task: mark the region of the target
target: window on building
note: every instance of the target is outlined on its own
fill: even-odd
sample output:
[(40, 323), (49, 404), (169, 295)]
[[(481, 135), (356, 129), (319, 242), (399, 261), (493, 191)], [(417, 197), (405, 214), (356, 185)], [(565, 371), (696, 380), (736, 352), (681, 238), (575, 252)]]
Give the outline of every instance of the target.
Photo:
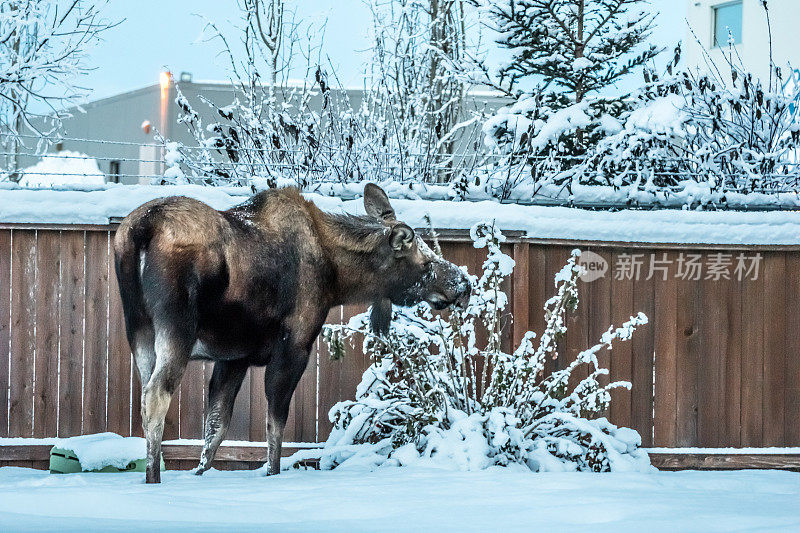
[(112, 183), (120, 183), (120, 160), (111, 160), (109, 163), (109, 174), (108, 181)]
[(731, 2), (713, 7), (714, 29), (714, 47), (721, 47), (727, 46), (729, 41), (729, 36), (732, 37), (734, 44), (742, 43), (742, 1)]

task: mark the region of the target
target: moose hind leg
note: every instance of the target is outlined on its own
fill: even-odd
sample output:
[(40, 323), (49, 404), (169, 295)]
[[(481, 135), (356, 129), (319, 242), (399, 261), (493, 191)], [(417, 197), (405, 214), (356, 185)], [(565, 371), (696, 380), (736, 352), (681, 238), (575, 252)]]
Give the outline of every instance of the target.
[(155, 340), (156, 362), (154, 371), (148, 382), (143, 388), (142, 401), (142, 412), (147, 448), (146, 483), (160, 483), (160, 466), (161, 448), (165, 419), (171, 401), (172, 395), (178, 386), (188, 363), (190, 342), (178, 335), (172, 334), (162, 331), (157, 331)]
[(236, 397), (248, 369), (248, 363), (241, 361), (219, 361), (214, 364), (212, 376), (209, 385), (209, 393), (205, 416), (204, 444), (199, 464), (193, 473), (200, 475), (210, 468), (219, 447), (227, 432), (231, 418)]
[[(142, 392), (143, 392), (151, 377), (155, 368), (156, 363), (154, 334), (152, 324), (147, 324), (142, 326), (129, 337), (133, 339), (131, 346)], [(145, 405), (142, 400), (141, 405), (142, 424), (144, 430), (144, 420), (146, 420)], [(142, 399), (144, 398), (144, 394), (142, 394)]]
[(292, 396), (309, 360), (309, 350), (305, 350), (299, 353), (296, 352), (285, 360), (275, 364), (270, 364), (265, 371), (265, 389), (268, 405), (267, 431), (268, 449), (268, 475), (274, 475), (280, 473), (280, 463), (283, 435)]

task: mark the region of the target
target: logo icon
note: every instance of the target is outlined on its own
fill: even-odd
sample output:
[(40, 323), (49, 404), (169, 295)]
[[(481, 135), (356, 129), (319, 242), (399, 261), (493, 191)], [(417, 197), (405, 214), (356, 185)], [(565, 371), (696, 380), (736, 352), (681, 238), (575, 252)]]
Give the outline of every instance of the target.
[(580, 256), (578, 263), (581, 266), (585, 269), (584, 274), (579, 278), (583, 281), (588, 283), (604, 277), (609, 268), (608, 263), (603, 257), (596, 253), (589, 251), (583, 251)]

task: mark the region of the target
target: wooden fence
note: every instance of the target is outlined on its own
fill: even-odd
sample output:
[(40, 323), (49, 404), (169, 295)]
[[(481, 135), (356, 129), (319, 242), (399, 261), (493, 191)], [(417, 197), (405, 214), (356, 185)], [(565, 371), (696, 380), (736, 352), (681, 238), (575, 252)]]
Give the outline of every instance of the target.
[[(618, 325), (640, 310), (651, 319), (631, 340), (600, 356), (614, 379), (632, 381), (632, 391), (615, 390), (609, 415), (612, 422), (638, 429), (646, 446), (679, 447), (800, 446), (800, 298), (800, 247), (695, 247), (606, 243), (543, 242), (512, 238), (506, 248), (518, 265), (508, 287), (515, 322), (507, 334), (517, 340), (528, 328), (540, 332), (543, 326), (542, 304), (553, 293), (553, 278), (575, 246), (598, 254), (609, 268), (602, 278), (580, 284), (581, 306), (570, 320), (561, 360), (549, 363), (560, 368), (598, 338), (612, 323)], [(140, 436), (139, 387), (126, 341), (110, 251), (113, 226), (0, 226), (0, 437), (61, 437), (104, 431)], [(352, 397), (368, 360), (353, 349), (341, 360), (331, 361), (323, 346), (318, 345), (294, 398), (285, 440), (301, 442), (324, 441), (330, 429), (327, 412), (336, 401)], [(210, 377), (210, 365), (192, 361), (168, 414), (164, 438), (201, 438), (205, 385)], [(244, 384), (236, 405), (228, 439), (265, 441), (266, 408), (263, 390), (263, 370), (254, 369)], [(485, 255), (466, 241), (453, 237), (443, 242), (445, 256), (477, 273)], [(348, 307), (332, 309), (330, 321), (345, 320), (361, 309)], [(699, 263), (705, 269), (698, 275), (690, 267)], [(720, 275), (722, 262), (729, 268)]]

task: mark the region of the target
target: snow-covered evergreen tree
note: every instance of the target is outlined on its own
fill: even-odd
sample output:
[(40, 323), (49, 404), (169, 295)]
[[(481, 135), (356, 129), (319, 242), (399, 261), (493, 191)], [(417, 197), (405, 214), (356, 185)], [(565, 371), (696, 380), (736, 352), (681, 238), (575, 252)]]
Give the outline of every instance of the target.
[[(635, 431), (614, 426), (603, 417), (610, 400), (609, 391), (616, 387), (630, 387), (630, 383), (614, 382), (604, 385), (599, 378), (609, 372), (598, 365), (597, 352), (611, 348), (613, 340), (628, 340), (637, 326), (648, 321), (641, 313), (617, 329), (609, 328), (598, 344), (580, 353), (576, 359), (561, 370), (545, 372), (545, 361), (558, 356), (558, 342), (566, 332), (565, 315), (578, 305), (577, 281), (583, 270), (577, 263), (580, 252), (574, 251), (566, 266), (556, 275), (556, 295), (545, 304), (546, 327), (537, 344), (534, 332), (528, 332), (512, 354), (503, 351), (503, 328), (508, 322), (508, 300), (500, 285), (513, 272), (514, 260), (499, 249), (504, 237), (493, 225), (480, 224), (471, 229), (475, 247), (488, 249), (480, 279), (473, 278), (475, 290), (465, 311), (454, 311), (447, 316), (434, 315), (424, 302), (410, 309), (396, 308), (388, 334), (377, 336), (370, 329), (368, 313), (356, 316), (347, 325), (326, 327), (323, 334), (334, 354), (342, 351), (345, 343), (364, 336), (364, 349), (375, 361), (364, 374), (353, 401), (338, 402), (329, 412), (334, 427), (323, 451), (299, 452), (295, 460), (318, 456), (324, 469), (343, 465), (410, 465), (430, 462), (451, 468), (478, 469), (493, 465), (522, 464), (533, 470), (579, 470), (606, 471), (650, 468), (647, 454), (638, 448), (642, 440)], [(575, 372), (579, 367), (589, 371)]]
[[(607, 97), (603, 91), (657, 55), (660, 49), (647, 43), (656, 14), (645, 11), (648, 2), (640, 0), (478, 0), (481, 9), (498, 35), (497, 44), (508, 51), (510, 58), (494, 72), (485, 71), (494, 85), (519, 101), (486, 124), (485, 131), (489, 136), (508, 148), (525, 153), (539, 154), (554, 149), (560, 155), (580, 155), (597, 139), (595, 132), (601, 132), (605, 115), (618, 116), (625, 107), (620, 99)], [(576, 108), (569, 114), (574, 120), (565, 120), (558, 112), (570, 107)], [(541, 138), (541, 133), (547, 128), (551, 130), (546, 140)]]

